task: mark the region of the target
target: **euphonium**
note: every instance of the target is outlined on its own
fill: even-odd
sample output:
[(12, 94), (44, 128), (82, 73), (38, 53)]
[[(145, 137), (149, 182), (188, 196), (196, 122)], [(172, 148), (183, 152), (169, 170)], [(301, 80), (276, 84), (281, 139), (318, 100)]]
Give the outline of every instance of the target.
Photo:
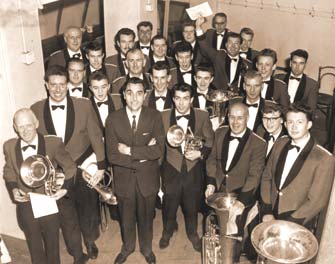
[(20, 175), (23, 182), (28, 186), (32, 188), (38, 188), (44, 185), (45, 187), (45, 193), (50, 196), (51, 196), (61, 189), (64, 183), (65, 175), (61, 172), (56, 170), (53, 165), (51, 161), (49, 160), (48, 156), (37, 155), (33, 155), (25, 159), (21, 166), (20, 171)]
[(203, 142), (201, 138), (194, 135), (189, 126), (188, 129), (190, 133), (191, 134), (185, 134), (183, 130), (180, 126), (176, 125), (172, 125), (168, 130), (167, 135), (167, 141), (171, 147), (179, 147), (185, 140), (185, 145), (184, 152), (190, 151), (193, 150), (200, 150), (203, 146)]
[(88, 187), (95, 189), (100, 195), (101, 200), (106, 203), (112, 205), (116, 205), (117, 203), (117, 199), (114, 193), (113, 188), (109, 187), (109, 186), (112, 181), (112, 176), (110, 172), (105, 171), (105, 175), (109, 178), (108, 184), (104, 185), (101, 183), (96, 184), (95, 186), (91, 186), (89, 183), (90, 179), (94, 176), (91, 175), (94, 173), (90, 173), (91, 168), (92, 169), (96, 170), (97, 166), (97, 162), (92, 162), (88, 164), (86, 168), (84, 168), (80, 166), (79, 167), (82, 171), (82, 175), (84, 180), (88, 183)]

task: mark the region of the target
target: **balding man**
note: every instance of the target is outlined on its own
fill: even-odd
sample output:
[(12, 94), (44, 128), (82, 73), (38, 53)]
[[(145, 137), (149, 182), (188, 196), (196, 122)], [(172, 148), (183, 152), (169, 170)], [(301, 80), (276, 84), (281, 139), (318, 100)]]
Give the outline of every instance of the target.
[(235, 235), (243, 236), (243, 231), (247, 215), (255, 201), (254, 195), (260, 183), (260, 176), (263, 170), (264, 166), (266, 150), (266, 144), (264, 140), (247, 128), (248, 112), (248, 107), (242, 103), (235, 103), (229, 105), (229, 126), (223, 126), (217, 129), (215, 133), (215, 139), (211, 153), (207, 161), (208, 184), (205, 194), (207, 198), (217, 190), (221, 192), (234, 193), (237, 195), (237, 201), (233, 206), (232, 211), (239, 215), (237, 223), (238, 231)]
[(81, 49), (82, 39), (82, 32), (80, 28), (74, 26), (70, 26), (65, 30), (64, 35), (64, 40), (66, 45), (65, 49), (58, 51), (55, 52), (50, 55), (48, 63), (48, 67), (55, 65), (59, 65), (65, 67), (66, 67), (69, 60), (69, 59), (73, 58), (77, 58), (83, 60), (85, 65), (87, 64), (87, 59), (85, 53), (83, 49)]

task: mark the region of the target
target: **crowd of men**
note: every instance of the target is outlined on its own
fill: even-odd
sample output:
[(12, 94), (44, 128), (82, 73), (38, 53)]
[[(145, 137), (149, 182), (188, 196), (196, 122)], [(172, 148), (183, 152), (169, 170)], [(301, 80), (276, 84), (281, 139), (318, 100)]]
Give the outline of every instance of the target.
[[(212, 28), (204, 32), (202, 28), (205, 21), (203, 17), (183, 25), (183, 39), (169, 46), (166, 38), (160, 34), (153, 36), (152, 22), (141, 21), (137, 27), (137, 42), (135, 32), (128, 28), (121, 28), (114, 37), (117, 54), (106, 57), (102, 44), (93, 40), (82, 50), (82, 33), (78, 27), (69, 27), (64, 34), (66, 48), (50, 57), (45, 75), (47, 97), (28, 108), (18, 109), (13, 118), (13, 126), (19, 136), (4, 143), (5, 158), (4, 177), (10, 195), (17, 206), (17, 219), (25, 234), (33, 264), (59, 264), (59, 229), (61, 228), (69, 254), (73, 256), (74, 263), (86, 263), (89, 258), (97, 259), (99, 252), (96, 242), (100, 234), (99, 225), (101, 221), (98, 192), (87, 185), (78, 166), (93, 156), (98, 168), (88, 181), (92, 187), (102, 180), (105, 171), (112, 171), (114, 190), (119, 204), (110, 211), (116, 210), (122, 237), (122, 246), (115, 259), (116, 264), (124, 263), (135, 249), (137, 229), (140, 250), (148, 264), (157, 262), (152, 248), (155, 208), (162, 208), (163, 231), (159, 244), (160, 249), (166, 249), (174, 232), (178, 231), (177, 210), (181, 206), (185, 221), (186, 234), (195, 250), (201, 252), (201, 236), (198, 232), (198, 213), (208, 214), (204, 199), (216, 192), (234, 193), (238, 198), (231, 209), (238, 217), (236, 236), (247, 238), (254, 226), (262, 221), (281, 219), (295, 222), (314, 230), (317, 216), (327, 205), (334, 175), (334, 157), (314, 139), (310, 132), (312, 126), (318, 91), (316, 82), (304, 73), (308, 57), (307, 51), (298, 48), (290, 53), (290, 72), (273, 77), (277, 61), (276, 52), (268, 47), (258, 52), (250, 47), (255, 33), (249, 28), (243, 28), (238, 34), (227, 29), (227, 15), (218, 12), (213, 18)], [(28, 157), (37, 154), (47, 156), (66, 176), (63, 188), (52, 195), (57, 201), (60, 213), (34, 218), (29, 192), (45, 193), (44, 186), (34, 189), (25, 185), (20, 177), (20, 165)], [(187, 137), (201, 138), (201, 147), (194, 147), (184, 140), (176, 147), (165, 139), (169, 129), (177, 124)], [(220, 109), (225, 117), (223, 123), (216, 124), (217, 117), (210, 95), (217, 90), (235, 93)], [(251, 244), (243, 241), (239, 255), (243, 252), (250, 258), (255, 257)], [(251, 223), (246, 223), (249, 213), (254, 206), (260, 213)], [(87, 255), (83, 251), (82, 240), (85, 244)]]

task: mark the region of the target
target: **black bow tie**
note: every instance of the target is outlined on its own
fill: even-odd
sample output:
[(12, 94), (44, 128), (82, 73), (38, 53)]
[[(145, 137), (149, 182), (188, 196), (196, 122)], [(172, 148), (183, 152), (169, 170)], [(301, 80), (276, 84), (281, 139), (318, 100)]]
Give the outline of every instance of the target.
[(276, 141), (275, 140), (274, 136), (269, 134), (266, 138), (266, 141), (270, 141), (272, 138), (272, 141)]
[(229, 57), (231, 61), (233, 61), (237, 62), (238, 59), (236, 58), (231, 58)]
[(75, 87), (70, 90), (73, 92), (75, 92), (77, 90), (81, 92), (82, 90), (82, 88), (80, 87)]
[(301, 78), (293, 77), (295, 76), (290, 76), (290, 78), (288, 79), (292, 80), (296, 80), (296, 81), (300, 82)]
[(216, 33), (217, 37), (220, 36), (224, 37), (224, 34), (222, 33)]
[(102, 102), (97, 102), (98, 107), (99, 107), (104, 104), (108, 106), (108, 101), (104, 101)]
[(167, 96), (155, 96), (155, 100), (157, 101), (157, 100), (161, 99), (165, 101), (166, 97)]
[(257, 108), (258, 107), (258, 103), (250, 104), (247, 103), (245, 104), (249, 107), (253, 107)]
[(185, 119), (189, 119), (190, 117), (189, 113), (188, 115), (182, 115), (176, 116), (176, 120), (178, 120), (182, 118), (183, 116)]
[(229, 141), (235, 140), (235, 139), (239, 141), (240, 142), (241, 141), (241, 137), (238, 137), (230, 135), (228, 139), (229, 139)]
[(65, 105), (53, 105), (51, 106), (52, 110), (56, 110), (57, 108), (61, 108), (59, 109), (64, 110), (65, 109)]
[(192, 72), (192, 70), (188, 70), (190, 71), (181, 72), (182, 75), (189, 74), (193, 73)]
[(75, 58), (80, 59), (81, 57), (81, 53), (76, 53), (74, 54), (73, 54), (72, 58)]
[(261, 82), (268, 85), (270, 84), (270, 80), (266, 81)]
[(139, 48), (144, 49), (150, 49), (150, 46), (142, 46)]
[(125, 58), (121, 57), (121, 59), (123, 62), (126, 61), (126, 58), (124, 57)]
[(23, 146), (22, 149), (24, 151), (25, 151), (30, 147), (34, 149), (35, 150), (36, 149), (36, 145), (25, 145), (27, 146)]
[(300, 147), (299, 146), (290, 144), (288, 147), (288, 151), (289, 150), (296, 148), (297, 152), (301, 151), (300, 150)]
[(206, 99), (206, 95), (202, 93), (197, 93), (197, 96), (200, 97), (202, 96), (203, 97)]

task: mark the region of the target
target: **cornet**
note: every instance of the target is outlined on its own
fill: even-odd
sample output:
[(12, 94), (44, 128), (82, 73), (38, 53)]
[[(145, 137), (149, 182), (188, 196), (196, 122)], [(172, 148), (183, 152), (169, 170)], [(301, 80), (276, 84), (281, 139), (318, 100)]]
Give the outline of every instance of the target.
[(114, 193), (113, 188), (109, 187), (108, 187), (112, 181), (112, 176), (109, 172), (105, 171), (105, 175), (108, 176), (109, 180), (107, 184), (105, 186), (101, 183), (96, 184), (95, 186), (91, 186), (89, 183), (90, 179), (94, 176), (89, 172), (91, 170), (93, 166), (97, 168), (97, 164), (96, 162), (92, 162), (88, 164), (86, 168), (84, 168), (80, 166), (79, 167), (82, 171), (82, 175), (84, 180), (88, 183), (88, 187), (91, 188), (95, 189), (100, 195), (102, 201), (108, 204), (113, 205), (117, 205), (117, 199)]

